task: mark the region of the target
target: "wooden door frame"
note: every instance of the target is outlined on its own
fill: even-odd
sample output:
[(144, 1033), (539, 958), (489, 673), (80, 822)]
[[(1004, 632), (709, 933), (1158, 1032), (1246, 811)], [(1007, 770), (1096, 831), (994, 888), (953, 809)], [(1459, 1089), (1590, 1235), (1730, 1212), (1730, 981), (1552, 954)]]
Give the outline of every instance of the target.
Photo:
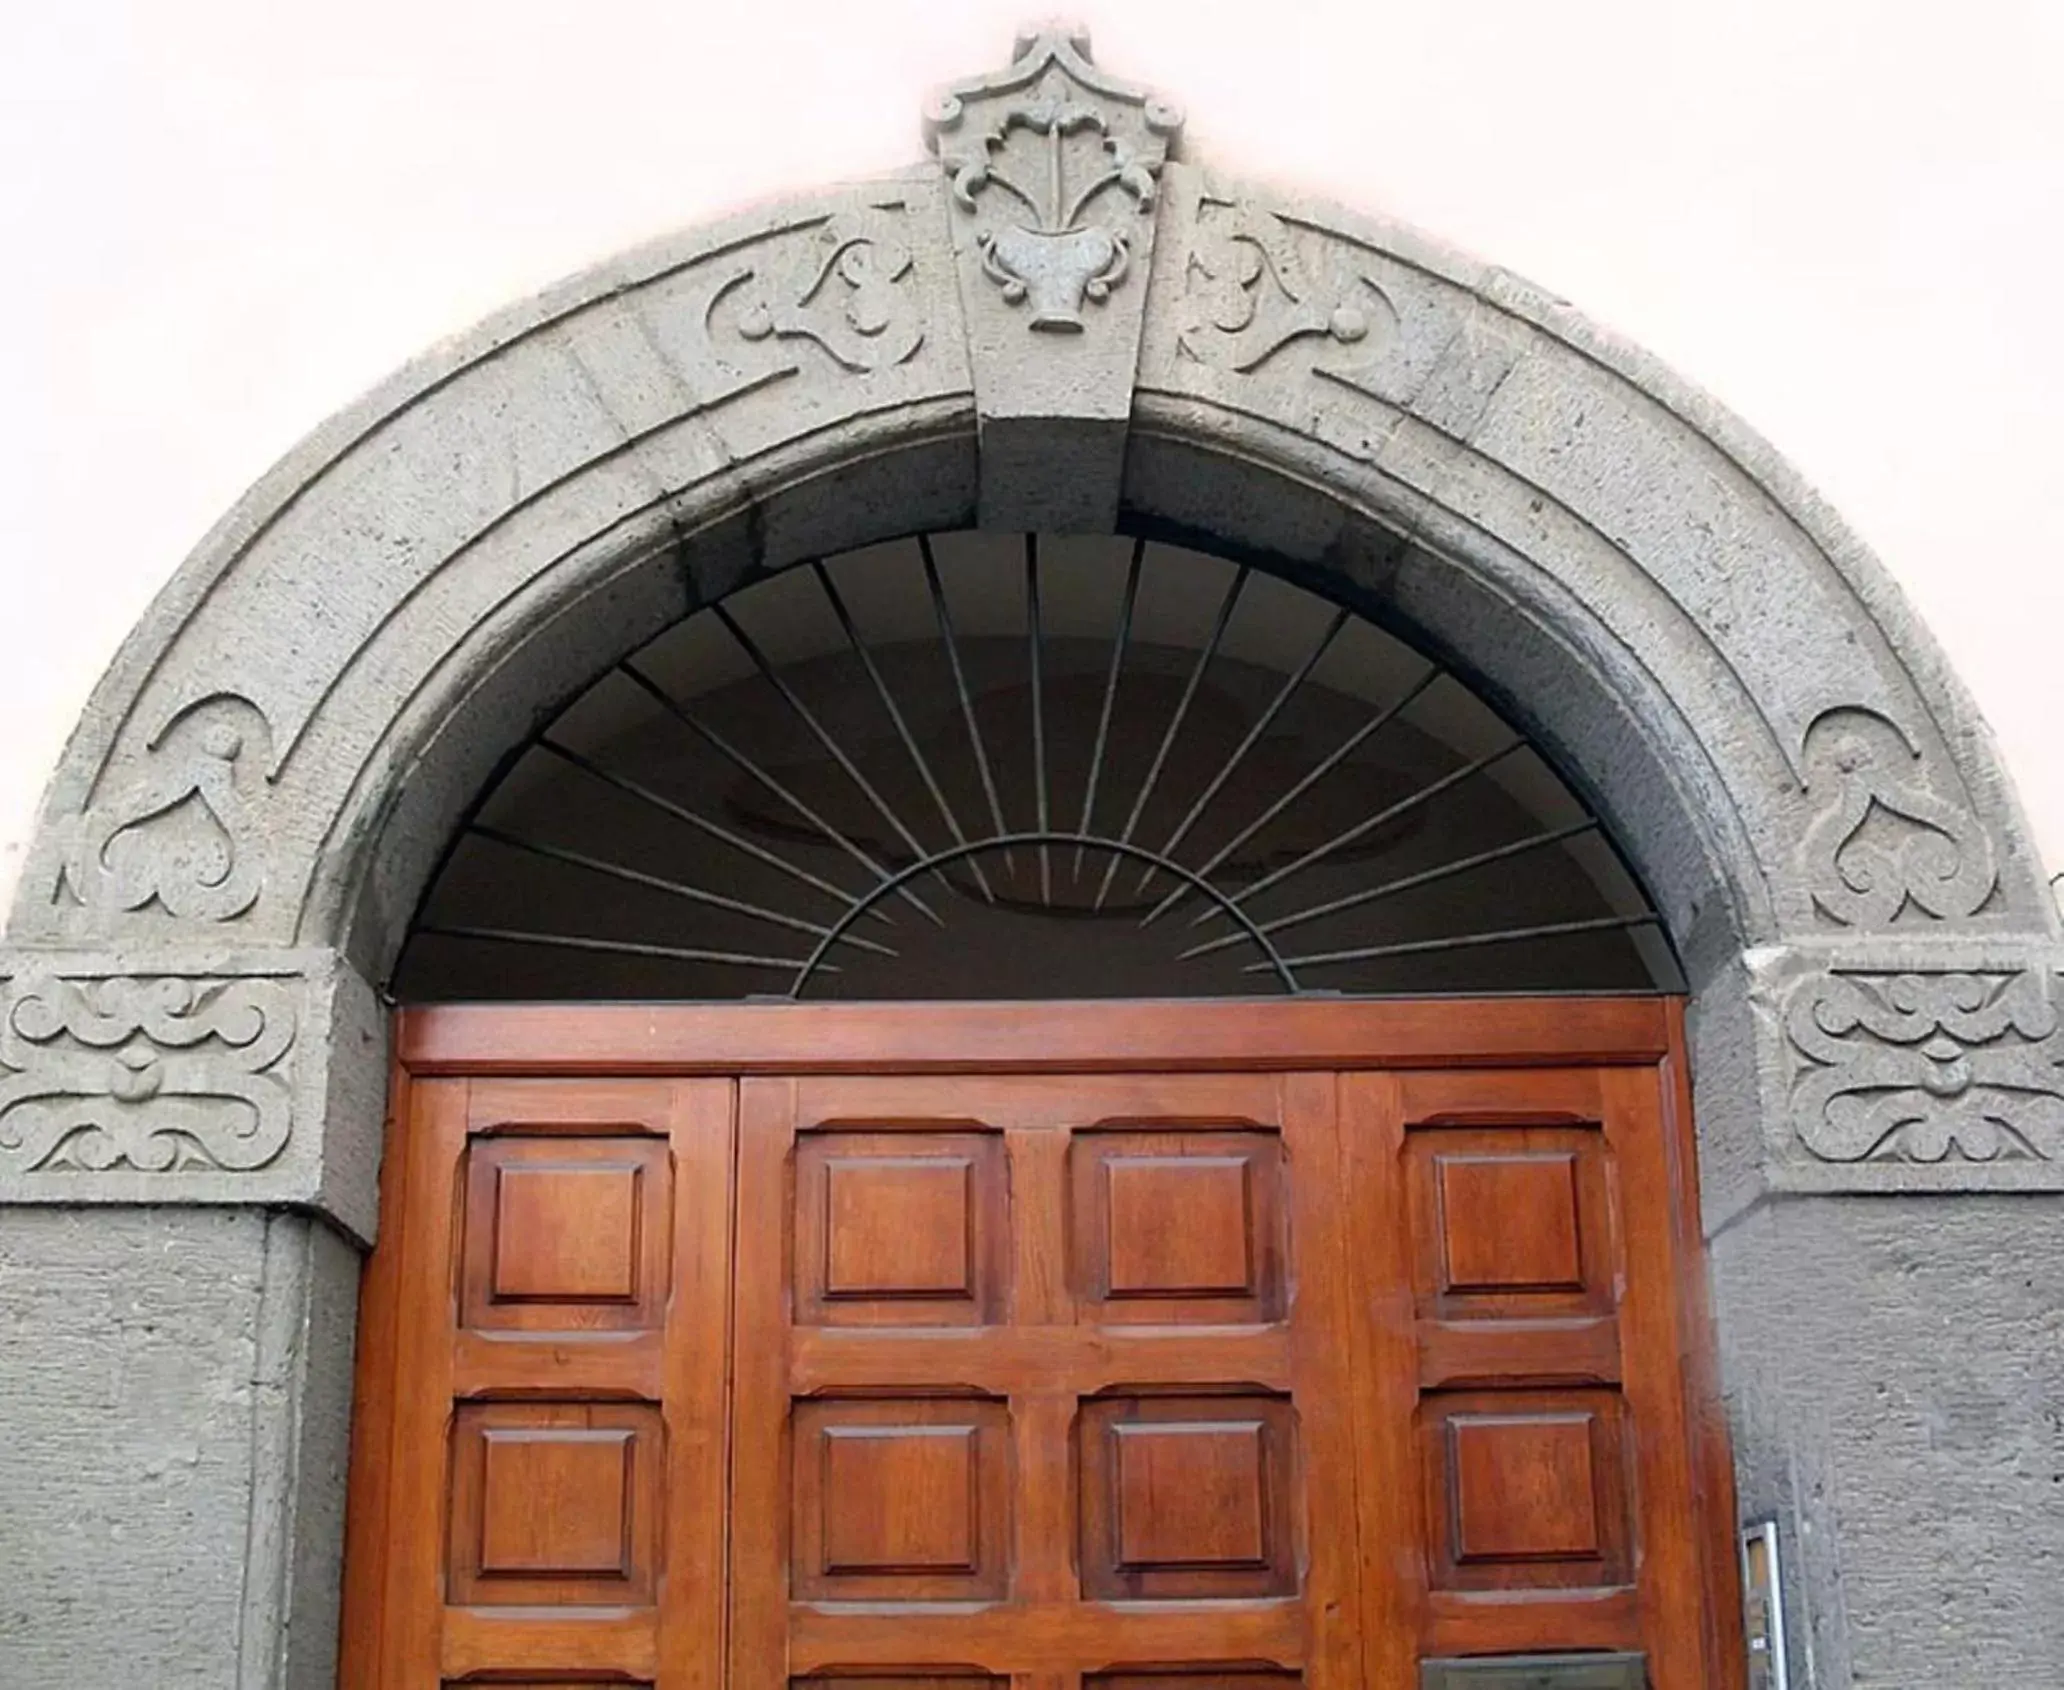
[(1683, 1002), (1672, 997), (1563, 997), (1364, 999), (1293, 998), (942, 1003), (456, 1004), (398, 1010), (394, 1060), (409, 1075), (585, 1075), (1187, 1071), (1481, 1067), (1575, 1064), (1667, 1065), (1683, 1071)]
[[(1701, 1232), (1683, 1000), (1671, 996), (1365, 1000), (1318, 999), (839, 1004), (459, 1004), (410, 1007), (395, 1012), (392, 1123), (403, 1119), (410, 1080), (441, 1075), (550, 1077), (898, 1073), (1071, 1073), (1441, 1069), (1613, 1065), (1656, 1069), (1674, 1199), (1668, 1221), (1683, 1331), (1694, 1335), (1684, 1372), (1710, 1659), (1728, 1686), (1740, 1681), (1733, 1466), (1721, 1400)], [(346, 1565), (346, 1611), (366, 1623), (380, 1606), (364, 1588), (366, 1534), (380, 1535), (386, 1488), (368, 1459), (392, 1384), (392, 1357), (380, 1354), (400, 1290), (389, 1251), (378, 1251), (368, 1274), (360, 1349)], [(383, 1198), (391, 1200), (401, 1182), (400, 1159), (390, 1153), (382, 1170)]]

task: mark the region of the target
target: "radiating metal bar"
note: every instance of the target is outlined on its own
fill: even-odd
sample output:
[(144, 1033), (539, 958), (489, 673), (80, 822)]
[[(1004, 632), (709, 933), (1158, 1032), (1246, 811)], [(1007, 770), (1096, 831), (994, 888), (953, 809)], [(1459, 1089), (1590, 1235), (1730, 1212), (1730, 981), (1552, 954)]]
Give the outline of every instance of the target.
[[(928, 585), (966, 728), (969, 735), (997, 837), (1008, 833), (996, 785), (963, 668), (954, 627), (928, 534), (917, 536), (923, 571)], [(1008, 850), (1004, 854), (1006, 869), (1014, 869), (1014, 858)]]
[[(1430, 667), (1401, 697), (1372, 717), (1230, 840), (1197, 871), (1206, 878), (1308, 790), (1413, 703), (1445, 672), (1438, 665)], [(1168, 895), (1141, 919), (1141, 927), (1148, 926), (1181, 899), (1179, 890)]]
[(1380, 826), (1419, 807), (1504, 758), (1526, 748), (1525, 739), (1517, 737), (1499, 749), (1470, 761), (1338, 834), (1280, 868), (1229, 896), (1229, 901), (1244, 904), (1324, 858), (1366, 836)]
[[(912, 856), (923, 859), (929, 852), (883, 797), (732, 614), (719, 602), (709, 608), (746, 654), (755, 667), (903, 841)], [(940, 885), (951, 891), (949, 883), (941, 876)]]
[[(1288, 701), (1315, 669), (1349, 618), (1349, 610), (1341, 608), (1300, 668), (1290, 676), (1162, 847), (1162, 855), (1171, 856), (1255, 744), (1261, 739)], [(1134, 892), (1144, 891), (1152, 876), (1152, 869), (1144, 870)]]
[[(589, 855), (585, 853), (520, 836), (495, 826), (475, 821), (467, 831), (506, 847), (670, 895), (693, 903), (722, 910), (821, 938), (830, 930), (825, 925)], [(877, 942), (849, 935), (846, 942), (883, 956), (895, 956), (899, 953)]]
[[(793, 969), (803, 966), (803, 959), (786, 958), (668, 946), (654, 943), (612, 940), (470, 925), (448, 924), (419, 924), (414, 932), (447, 937), (505, 942), (692, 962), (775, 969)], [(829, 964), (817, 963), (817, 970), (836, 972)]]
[[(819, 969), (828, 950), (864, 912), (869, 902), (891, 894), (898, 884), (980, 851), (1046, 843), (1063, 847), (1076, 844), (1137, 860), (1154, 855), (1144, 847), (1111, 839), (1064, 832), (1045, 833), (1029, 832), (1008, 834), (939, 852), (931, 859), (900, 870), (894, 879), (876, 888), (841, 917), (803, 965), (789, 993), (799, 998), (811, 975)], [(1247, 913), (1201, 877), (1171, 860), (1159, 865), (1188, 888), (1223, 906), (1225, 914), (1247, 932), (1267, 960), (1259, 967), (1273, 970), (1288, 993), (1295, 995), (1299, 989), (1293, 972), (1281, 965), (1272, 943)]]
[[(1043, 685), (1043, 623), (1038, 572), (1037, 535), (1028, 532), (1025, 536), (1025, 586), (1029, 644), (1037, 832), (1046, 835), (1050, 824)], [(1052, 905), (1050, 847), (1042, 842), (1038, 849), (1042, 905)]]
[[(810, 565), (855, 654), (863, 664), (907, 752), (921, 776), (940, 815), (956, 843), (967, 843), (967, 836), (926, 759), (869, 646), (865, 642), (822, 560), (813, 560)], [(971, 859), (968, 864), (984, 897), (993, 904), (996, 897), (978, 861)]]
[[(1652, 912), (1636, 916), (1596, 918), (1453, 936), (1448, 938), (1402, 942), (1284, 959), (1291, 968), (1326, 966), (1402, 955), (1444, 952), (1519, 941), (1603, 931), (1626, 930), (1660, 924), (1660, 917)], [(1242, 972), (1268, 971), (1269, 963), (1244, 964)]]
[[(891, 878), (894, 872), (838, 830), (778, 780), (643, 673), (628, 657), (616, 667), (678, 720), (739, 769), (803, 816), (829, 841), (839, 846), (880, 880)], [(900, 887), (898, 895), (937, 925), (943, 925), (938, 916), (906, 887)]]
[(570, 748), (546, 733), (539, 736), (537, 746), (593, 777), (667, 815), (681, 821), (764, 864), (831, 897), (842, 906), (851, 902), (855, 894), (801, 867), (745, 837)]
[[(1258, 924), (1263, 931), (1271, 934), (1467, 872), (1490, 863), (1507, 859), (1598, 829), (1601, 824), (1593, 817), (1409, 875)], [(1243, 936), (1236, 932), (1199, 944), (1180, 954), (1178, 960), (1190, 960), (1240, 943)]]
[[(1134, 542), (1116, 630), (1077, 833), (1085, 835), (1089, 833), (1124, 657), (1127, 650), (1140, 583), (1146, 540), (1140, 539)], [(1080, 878), (1084, 848), (1077, 846), (1070, 878)]]
[[(1240, 565), (1222, 601), (1207, 642), (1197, 656), (1176, 709), (1167, 726), (1154, 759), (1138, 793), (1120, 838), (1128, 844), (1150, 798), (1210, 662), (1215, 655), (1250, 574), (1248, 566)], [(1094, 907), (1102, 909), (1118, 866), (1115, 856), (1107, 868), (1094, 901)]]

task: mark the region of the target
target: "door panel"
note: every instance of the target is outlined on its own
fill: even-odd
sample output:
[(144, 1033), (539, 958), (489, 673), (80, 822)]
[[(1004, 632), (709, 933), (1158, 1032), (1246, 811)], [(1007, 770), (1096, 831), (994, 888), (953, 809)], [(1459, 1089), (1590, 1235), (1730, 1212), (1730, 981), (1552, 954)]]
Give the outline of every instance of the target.
[(1370, 1682), (1406, 1684), (1406, 1656), (1560, 1649), (1647, 1649), (1654, 1682), (1671, 1690), (1707, 1682), (1698, 1625), (1707, 1605), (1698, 1558), (1701, 1511), (1691, 1475), (1677, 1286), (1684, 1242), (1675, 1229), (1658, 1071), (1631, 1067), (1353, 1074), (1341, 1078), (1356, 1271), (1358, 1376), (1369, 1403), (1360, 1449), (1374, 1537), (1420, 1545), (1406, 1575), (1366, 1599), (1395, 1616), (1414, 1648), (1372, 1624)]
[(1323, 1200), (1338, 1178), (1331, 1075), (753, 1079), (742, 1083), (738, 1330), (763, 1335), (739, 1355), (732, 1684), (762, 1690), (864, 1667), (876, 1677), (970, 1668), (1023, 1685), (1074, 1687), (1085, 1669), (1116, 1686), (1148, 1667), (1157, 1690), (1217, 1682), (1232, 1662), (1273, 1671), (1234, 1674), (1240, 1684), (1356, 1685), (1353, 1479), (1343, 1354), (1331, 1338), (1344, 1312), (1339, 1234)]
[(406, 1088), (388, 1181), (388, 1251), (399, 1284), (368, 1283), (369, 1309), (391, 1302), (391, 1353), (368, 1356), (360, 1396), (383, 1399), (359, 1424), (350, 1551), (361, 1623), (348, 1627), (344, 1683), (413, 1687), (517, 1669), (546, 1684), (560, 1675), (718, 1690), (722, 1615), (733, 1088), (728, 1081), (434, 1080)]

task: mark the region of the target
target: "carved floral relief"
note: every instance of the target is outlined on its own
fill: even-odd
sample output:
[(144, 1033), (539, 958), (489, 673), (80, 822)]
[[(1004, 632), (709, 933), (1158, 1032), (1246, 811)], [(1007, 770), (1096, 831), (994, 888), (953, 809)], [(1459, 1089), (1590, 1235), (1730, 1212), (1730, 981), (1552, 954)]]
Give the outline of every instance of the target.
[(259, 898), (265, 877), (259, 809), (272, 736), (258, 707), (239, 695), (221, 694), (190, 705), (149, 741), (143, 767), (116, 784), (77, 824), (64, 875), (73, 895), (90, 909), (128, 912), (155, 906), (173, 917), (223, 923), (246, 913)]
[(1392, 301), (1366, 275), (1328, 275), (1301, 254), (1294, 231), (1272, 212), (1207, 197), (1200, 202), (1196, 228), (1183, 264), (1182, 323), (1177, 340), (1178, 356), (1243, 375), (1259, 369), (1296, 341), (1362, 348), (1365, 356), (1377, 353), (1396, 332), (1398, 317)]
[(976, 222), (983, 271), (1009, 305), (1029, 307), (1028, 327), (1039, 332), (1080, 333), (1086, 304), (1103, 304), (1134, 270), (1135, 225), (1154, 207), (1160, 170), (1181, 127), (1180, 111), (1095, 69), (1085, 34), (1049, 31), (1018, 41), (1012, 65), (1002, 73), (953, 87), (926, 114), (927, 139), (949, 178), (957, 212)]
[(1798, 1136), (1815, 1158), (1840, 1163), (1883, 1160), (1925, 1163), (2064, 1159), (2064, 1040), (2050, 980), (2043, 969), (1936, 974), (1841, 972), (1814, 975), (1792, 988), (1782, 1021), (1795, 1064), (1791, 1106)]
[(707, 313), (714, 315), (730, 296), (737, 313), (732, 326), (744, 342), (809, 341), (846, 372), (863, 373), (903, 364), (916, 355), (925, 337), (913, 280), (915, 258), (896, 215), (879, 210), (838, 214), (819, 225), (811, 237), (776, 261), (756, 264), (727, 278), (711, 294)]
[(1814, 903), (1826, 919), (1853, 928), (1886, 927), (1910, 908), (1939, 921), (1975, 915), (1992, 898), (1999, 871), (1992, 842), (1982, 823), (1966, 809), (1937, 795), (1925, 782), (1922, 757), (1904, 732), (1881, 714), (1859, 707), (1824, 712), (1807, 730), (1802, 751), (1809, 793), (1819, 808), (1801, 846)]
[(102, 1171), (126, 1166), (143, 1172), (258, 1169), (279, 1156), (290, 1134), (290, 1091), (285, 1067), (298, 1027), (294, 989), (281, 980), (127, 976), (85, 979), (26, 974), (10, 982), (0, 1006), (0, 1165), (15, 1171)]

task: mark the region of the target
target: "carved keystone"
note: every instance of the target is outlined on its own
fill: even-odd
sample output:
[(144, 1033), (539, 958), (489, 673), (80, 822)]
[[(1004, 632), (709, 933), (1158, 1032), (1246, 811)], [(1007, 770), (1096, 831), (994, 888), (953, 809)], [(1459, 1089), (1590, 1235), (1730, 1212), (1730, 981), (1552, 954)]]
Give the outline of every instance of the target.
[(951, 228), (970, 343), (981, 459), (980, 520), (986, 528), (1108, 532), (1115, 526), (1127, 424), (1142, 330), (1160, 173), (1182, 124), (1177, 109), (1096, 69), (1086, 32), (1050, 28), (1021, 34), (1006, 70), (947, 89), (925, 113), (926, 140), (948, 178)]

